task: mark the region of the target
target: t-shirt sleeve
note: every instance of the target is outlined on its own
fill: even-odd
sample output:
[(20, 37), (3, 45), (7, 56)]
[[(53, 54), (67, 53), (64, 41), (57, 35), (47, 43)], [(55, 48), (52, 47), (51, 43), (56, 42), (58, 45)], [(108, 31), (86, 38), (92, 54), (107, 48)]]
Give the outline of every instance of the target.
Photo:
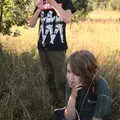
[(94, 116), (96, 117), (105, 119), (107, 116), (107, 118), (111, 118), (112, 112), (111, 100), (110, 91), (108, 86), (107, 81), (103, 80), (100, 80), (97, 91), (98, 97), (97, 95), (96, 107), (94, 112)]
[(63, 9), (66, 10), (70, 9), (73, 14), (76, 10), (71, 1), (72, 0), (63, 0)]

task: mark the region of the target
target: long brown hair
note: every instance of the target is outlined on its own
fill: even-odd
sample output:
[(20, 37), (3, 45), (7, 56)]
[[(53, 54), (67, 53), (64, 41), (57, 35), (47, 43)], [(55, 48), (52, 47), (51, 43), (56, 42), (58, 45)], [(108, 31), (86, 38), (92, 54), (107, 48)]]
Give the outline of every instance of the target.
[(71, 69), (73, 73), (77, 75), (82, 77), (85, 83), (90, 84), (90, 83), (92, 80), (97, 71), (98, 67), (97, 65), (97, 61), (95, 57), (90, 51), (86, 50), (82, 50), (74, 52), (69, 58), (68, 58), (66, 62), (66, 67), (68, 63), (69, 64), (70, 64)]

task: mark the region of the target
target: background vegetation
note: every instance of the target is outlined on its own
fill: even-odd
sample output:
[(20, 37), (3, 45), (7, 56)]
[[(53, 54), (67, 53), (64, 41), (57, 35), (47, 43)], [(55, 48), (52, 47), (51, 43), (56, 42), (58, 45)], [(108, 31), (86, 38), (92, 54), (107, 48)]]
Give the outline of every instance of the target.
[[(19, 30), (21, 35), (16, 37), (7, 35), (3, 36), (1, 33), (0, 37), (0, 120), (51, 120), (51, 116), (54, 108), (49, 101), (51, 96), (45, 84), (44, 77), (43, 79), (41, 68), (39, 64), (39, 56), (36, 48), (37, 42), (37, 24), (36, 28), (29, 28), (27, 29), (23, 27), (14, 27), (10, 30), (14, 31)], [(119, 49), (120, 43), (120, 23), (115, 21), (105, 22), (107, 21), (96, 21), (97, 18), (102, 18), (106, 19), (111, 18), (113, 19), (120, 15), (120, 12), (94, 11), (89, 14), (89, 18), (96, 20), (94, 21), (84, 21), (74, 22), (67, 25), (67, 37), (69, 48), (66, 55), (70, 55), (73, 52), (80, 49), (87, 49), (94, 53), (97, 57), (100, 69), (100, 73), (109, 83), (111, 90), (112, 94), (113, 114), (113, 120), (120, 120), (120, 105), (119, 107), (120, 101), (120, 47)]]
[[(44, 77), (39, 62), (40, 61), (37, 49), (37, 34), (38, 25), (36, 25), (36, 28), (29, 28), (25, 25), (27, 20), (30, 16), (34, 8), (34, 4), (29, 0), (0, 0), (0, 55), (0, 120), (51, 120), (51, 116), (53, 113), (53, 107), (50, 103), (50, 98), (51, 96), (45, 84)], [(80, 3), (78, 5), (78, 1), (73, 0), (74, 5), (78, 10), (73, 18), (73, 22), (67, 25), (67, 36), (68, 44), (69, 48), (67, 52), (67, 56), (68, 56), (77, 50), (83, 49), (87, 49), (94, 53), (98, 60), (100, 70), (99, 71), (100, 73), (109, 83), (112, 95), (113, 115), (113, 120), (120, 120), (120, 65), (120, 10), (120, 0), (80, 0)], [(85, 19), (81, 21), (80, 17)], [(88, 16), (85, 18), (86, 14)], [(19, 27), (21, 25), (25, 26)]]
[[(27, 19), (28, 20), (30, 16), (33, 12), (35, 5), (35, 0), (0, 0), (0, 33), (6, 34), (10, 34), (11, 33), (10, 29), (13, 25), (17, 25), (21, 26), (27, 23)], [(120, 10), (120, 0), (72, 0), (72, 1), (74, 5), (78, 11), (76, 14), (77, 14), (77, 18), (78, 20), (81, 16), (83, 18), (91, 11), (99, 9), (110, 10)]]

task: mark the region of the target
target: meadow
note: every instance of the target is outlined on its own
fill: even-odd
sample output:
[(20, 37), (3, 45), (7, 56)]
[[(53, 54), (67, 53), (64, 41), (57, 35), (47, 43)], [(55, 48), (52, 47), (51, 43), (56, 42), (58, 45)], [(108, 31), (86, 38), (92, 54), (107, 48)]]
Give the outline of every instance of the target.
[[(20, 35), (16, 37), (12, 36), (4, 36), (0, 33), (0, 120), (49, 120), (54, 108), (49, 103), (49, 98), (51, 97), (47, 88), (45, 84), (44, 77), (39, 62), (40, 61), (37, 49), (38, 25), (34, 28), (29, 28), (25, 26), (19, 27), (14, 26), (11, 31), (20, 31)], [(73, 22), (67, 25), (67, 40), (68, 44), (67, 57), (76, 50), (85, 49), (89, 50), (94, 53), (98, 60), (99, 66), (99, 74), (103, 76), (108, 81), (111, 91), (112, 95), (113, 115), (113, 120), (120, 120), (120, 105), (119, 107), (120, 101), (120, 21), (105, 22), (99, 21), (79, 21), (77, 22)], [(88, 17), (94, 19), (105, 19), (103, 20), (111, 19), (115, 19), (120, 18), (120, 12), (106, 11), (95, 11), (90, 13)]]

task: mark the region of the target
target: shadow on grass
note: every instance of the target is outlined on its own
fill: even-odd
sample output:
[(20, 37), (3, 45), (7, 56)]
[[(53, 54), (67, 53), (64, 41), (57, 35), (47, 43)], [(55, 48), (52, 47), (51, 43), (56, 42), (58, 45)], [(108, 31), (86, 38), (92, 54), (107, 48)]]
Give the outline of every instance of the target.
[(1, 49), (0, 52), (0, 120), (50, 120), (51, 112), (51, 107), (49, 104), (49, 95), (45, 86), (45, 81), (43, 80), (42, 73), (40, 67), (39, 58), (40, 57), (35, 55), (35, 50), (33, 50), (29, 53), (27, 52), (20, 55), (19, 56), (17, 55)]

